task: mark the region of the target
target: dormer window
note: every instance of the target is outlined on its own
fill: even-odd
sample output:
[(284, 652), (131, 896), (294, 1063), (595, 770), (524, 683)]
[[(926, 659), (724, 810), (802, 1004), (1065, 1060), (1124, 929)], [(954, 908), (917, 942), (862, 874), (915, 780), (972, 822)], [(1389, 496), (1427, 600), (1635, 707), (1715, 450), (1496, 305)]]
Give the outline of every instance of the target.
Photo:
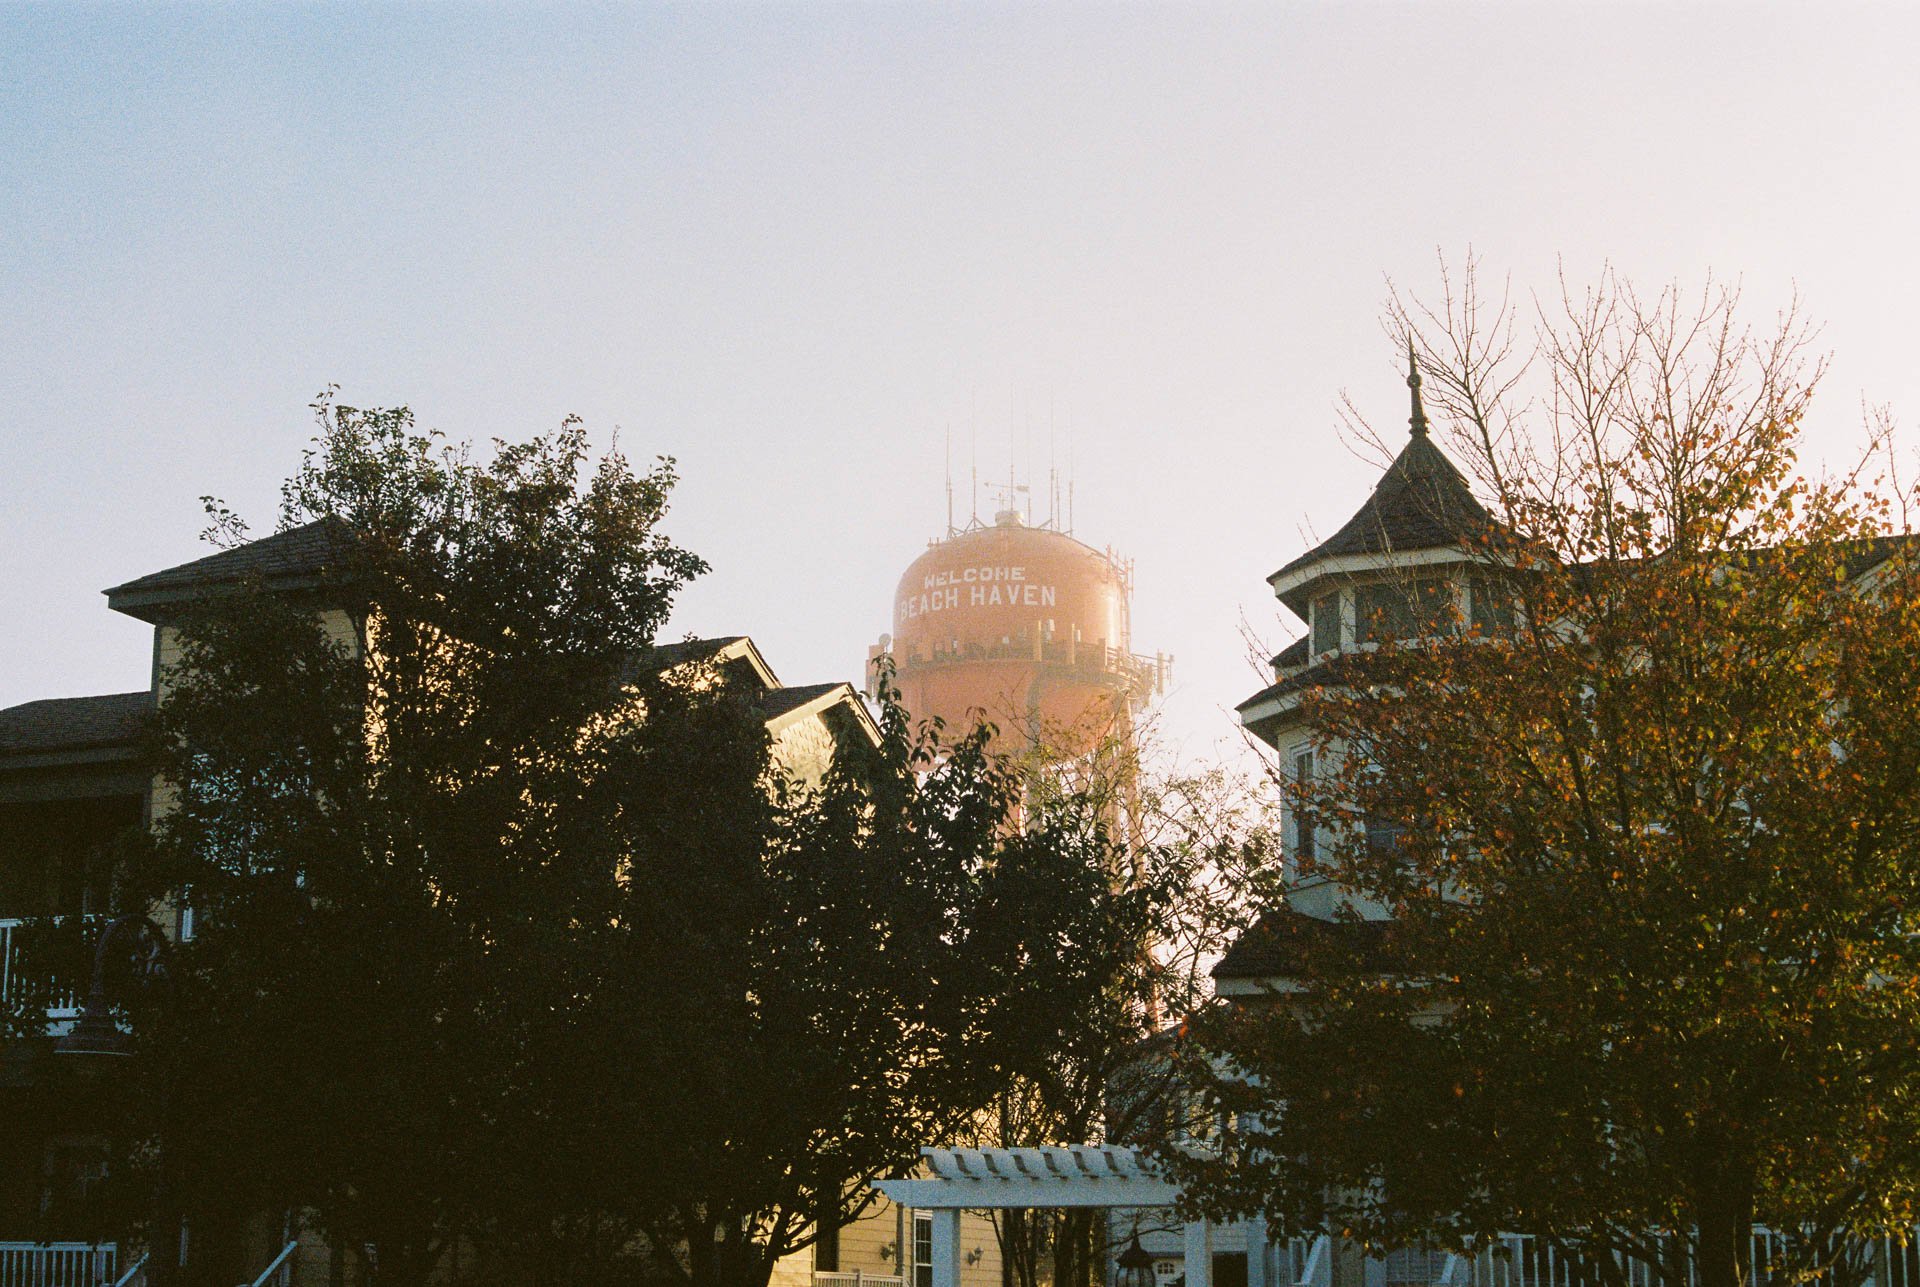
[(1442, 576), (1400, 577), (1359, 587), (1356, 596), (1356, 638), (1358, 643), (1386, 643), (1434, 636), (1450, 630), (1456, 624), (1454, 583)]
[(1312, 654), (1317, 655), (1338, 650), (1342, 644), (1342, 594), (1336, 590), (1321, 595), (1314, 599), (1311, 607), (1310, 646)]

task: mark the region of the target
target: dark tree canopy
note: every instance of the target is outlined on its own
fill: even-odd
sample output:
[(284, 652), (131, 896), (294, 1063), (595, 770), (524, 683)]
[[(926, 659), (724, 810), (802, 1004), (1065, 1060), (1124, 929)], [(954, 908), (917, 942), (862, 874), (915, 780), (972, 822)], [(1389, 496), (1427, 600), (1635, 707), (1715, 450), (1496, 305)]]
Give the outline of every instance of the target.
[(376, 1248), (378, 1279), (409, 1287), (455, 1262), (466, 1278), (657, 1279), (761, 1287), (774, 1261), (872, 1202), (867, 1180), (911, 1167), (921, 1144), (951, 1139), (1085, 994), (1069, 963), (1113, 914), (1106, 839), (1063, 807), (1016, 819), (1021, 785), (974, 737), (943, 749), (889, 708), (875, 738), (852, 737), (824, 778), (799, 778), (776, 760), (754, 695), (718, 666), (680, 663), (654, 643), (677, 589), (704, 566), (660, 533), (674, 476), (669, 462), (638, 472), (616, 453), (593, 458), (578, 424), (478, 457), (416, 430), (406, 410), (362, 411), (322, 401), (317, 444), (286, 488), (282, 527), (321, 523), (336, 553), (318, 584), (244, 583), (207, 596), (182, 616), (159, 707), (157, 818), (140, 894), (186, 893), (198, 930), (178, 951), (170, 997), (144, 1024), (172, 1193), (183, 1206), (301, 1209), (341, 1245)]

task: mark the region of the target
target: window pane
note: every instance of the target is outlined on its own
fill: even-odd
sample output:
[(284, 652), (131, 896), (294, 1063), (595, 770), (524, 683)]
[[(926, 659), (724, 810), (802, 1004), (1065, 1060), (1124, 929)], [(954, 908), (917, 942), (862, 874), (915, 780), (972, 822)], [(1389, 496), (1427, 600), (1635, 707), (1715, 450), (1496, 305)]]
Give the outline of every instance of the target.
[(1340, 595), (1337, 590), (1320, 596), (1313, 601), (1311, 609), (1311, 651), (1315, 654), (1337, 650), (1341, 643), (1340, 616)]
[(1510, 591), (1499, 582), (1487, 577), (1475, 577), (1470, 584), (1472, 626), (1483, 635), (1510, 634), (1514, 627), (1515, 618), (1513, 597)]
[(1453, 622), (1453, 583), (1438, 577), (1404, 579), (1361, 586), (1357, 593), (1357, 640), (1363, 643), (1383, 643), (1438, 634)]
[(1389, 857), (1395, 853), (1405, 828), (1399, 820), (1378, 815), (1369, 815), (1365, 821), (1367, 843), (1370, 852), (1376, 856)]
[[(1297, 859), (1312, 860), (1315, 856), (1315, 836), (1313, 828), (1302, 817), (1297, 805), (1292, 811), (1294, 851)], [(1293, 765), (1295, 782), (1303, 788), (1311, 785), (1315, 776), (1314, 755), (1310, 749), (1296, 753)]]

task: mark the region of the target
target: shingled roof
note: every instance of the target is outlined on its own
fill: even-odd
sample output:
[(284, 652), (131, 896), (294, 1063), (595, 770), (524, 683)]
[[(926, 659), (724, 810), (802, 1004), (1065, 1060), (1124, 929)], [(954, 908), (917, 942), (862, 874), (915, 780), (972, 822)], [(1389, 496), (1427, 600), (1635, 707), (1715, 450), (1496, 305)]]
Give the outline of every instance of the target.
[(1340, 556), (1380, 554), (1452, 547), (1487, 538), (1496, 528), (1495, 520), (1472, 493), (1463, 475), (1432, 441), (1419, 390), (1422, 381), (1416, 365), (1410, 361), (1408, 383), (1411, 395), (1410, 438), (1361, 508), (1327, 540), (1277, 570), (1268, 581), (1276, 581), (1321, 560)]
[(776, 688), (769, 691), (760, 699), (762, 709), (770, 722), (830, 694), (843, 689), (848, 697), (854, 696), (851, 685), (844, 682), (826, 683)]
[(1270, 659), (1269, 664), (1276, 669), (1290, 669), (1305, 665), (1311, 658), (1309, 637), (1303, 636), (1291, 643)]
[(646, 672), (654, 673), (678, 666), (707, 660), (747, 638), (743, 634), (710, 638), (657, 642), (636, 657), (631, 665), (634, 673)]
[(1384, 962), (1384, 948), (1391, 921), (1350, 919), (1329, 920), (1304, 914), (1284, 905), (1264, 913), (1256, 923), (1237, 938), (1210, 973), (1217, 980), (1268, 980), (1303, 976), (1314, 962), (1327, 960), (1327, 952), (1355, 968), (1373, 969)]
[(149, 691), (83, 697), (42, 699), (0, 710), (0, 755), (19, 755), (92, 750), (131, 745), (153, 704)]
[(172, 602), (204, 587), (233, 583), (255, 574), (281, 583), (316, 580), (342, 553), (352, 534), (344, 521), (330, 516), (132, 580), (104, 591), (111, 608), (143, 618), (153, 605)]
[(1238, 704), (1235, 709), (1244, 716), (1251, 709), (1271, 700), (1318, 686), (1336, 686), (1364, 681), (1375, 659), (1372, 652), (1350, 652), (1332, 655), (1311, 665), (1301, 662), (1271, 684)]

